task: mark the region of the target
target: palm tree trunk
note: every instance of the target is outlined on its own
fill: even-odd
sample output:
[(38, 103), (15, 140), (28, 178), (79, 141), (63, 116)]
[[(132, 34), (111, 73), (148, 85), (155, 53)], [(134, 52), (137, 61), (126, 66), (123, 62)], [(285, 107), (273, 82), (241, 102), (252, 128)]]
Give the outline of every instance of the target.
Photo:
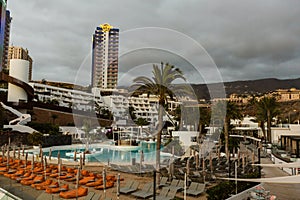
[(271, 142), (271, 116), (269, 108), (267, 111), (267, 138), (268, 142)]
[(157, 170), (156, 177), (157, 175), (156, 180), (159, 185), (160, 177), (160, 152), (161, 140), (161, 136), (163, 124), (163, 109), (164, 111), (163, 105), (159, 104), (158, 122), (158, 131), (157, 135), (156, 150), (156, 172)]
[(229, 150), (228, 148), (229, 144), (228, 146), (229, 140), (229, 133), (228, 128), (229, 130), (228, 123), (229, 125), (228, 120), (229, 119), (225, 118), (224, 123), (224, 129), (225, 145), (225, 152), (228, 159), (230, 155), (229, 154)]
[(266, 135), (265, 126), (265, 121), (261, 121), (260, 123), (260, 127), (262, 130), (265, 141), (268, 139)]

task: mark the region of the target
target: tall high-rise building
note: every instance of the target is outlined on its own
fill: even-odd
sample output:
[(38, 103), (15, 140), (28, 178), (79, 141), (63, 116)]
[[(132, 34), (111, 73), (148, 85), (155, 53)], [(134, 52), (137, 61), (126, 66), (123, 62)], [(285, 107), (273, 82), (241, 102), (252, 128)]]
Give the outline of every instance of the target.
[(119, 39), (119, 28), (114, 28), (108, 24), (102, 24), (96, 28), (95, 32), (93, 35), (93, 40), (92, 63), (92, 84), (91, 82), (93, 88), (108, 89), (115, 89), (117, 85), (118, 75), (118, 61)]
[(31, 81), (32, 79), (32, 65), (33, 61), (31, 57), (29, 56), (29, 52), (28, 50), (21, 47), (13, 46), (9, 46), (8, 53), (8, 63), (7, 67), (9, 71), (10, 65), (10, 60), (13, 59), (20, 59), (29, 61), (29, 65), (28, 80)]
[(2, 60), (3, 66), (4, 69), (8, 69), (8, 51), (9, 47), (10, 33), (10, 29), (11, 21), (12, 19), (10, 15), (10, 11), (8, 10), (6, 10), (5, 24), (4, 37), (3, 56)]
[(4, 40), (5, 26), (5, 22), (6, 8), (7, 0), (0, 0), (0, 71), (2, 71), (2, 67), (3, 65), (2, 60), (3, 56), (4, 44)]

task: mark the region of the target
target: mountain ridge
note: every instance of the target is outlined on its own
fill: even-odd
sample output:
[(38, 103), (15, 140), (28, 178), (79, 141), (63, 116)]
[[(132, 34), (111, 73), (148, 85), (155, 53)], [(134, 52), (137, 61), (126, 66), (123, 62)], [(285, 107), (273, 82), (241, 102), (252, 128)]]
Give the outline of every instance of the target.
[(278, 89), (288, 89), (293, 88), (300, 89), (300, 78), (292, 79), (285, 79), (269, 78), (264, 79), (250, 80), (243, 80), (228, 82), (221, 83), (201, 84), (193, 84), (191, 85), (197, 95), (198, 99), (203, 99), (207, 100), (211, 99), (210, 94), (208, 88), (213, 88), (215, 89), (214, 93), (218, 94), (220, 98), (223, 96), (222, 93), (223, 88), (225, 87), (226, 97), (228, 97), (232, 94), (243, 95), (262, 95), (262, 94), (274, 91)]

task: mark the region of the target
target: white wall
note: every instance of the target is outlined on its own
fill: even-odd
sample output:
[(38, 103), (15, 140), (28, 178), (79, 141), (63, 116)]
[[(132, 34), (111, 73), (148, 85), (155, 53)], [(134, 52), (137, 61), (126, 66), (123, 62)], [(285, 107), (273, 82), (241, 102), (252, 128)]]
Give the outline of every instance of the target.
[(273, 127), (271, 128), (272, 138), (272, 143), (278, 143), (278, 138), (280, 138), (282, 134), (283, 135), (300, 136), (300, 125), (296, 124), (290, 124), (286, 127)]
[[(30, 61), (18, 59), (11, 59), (10, 62), (10, 66), (9, 75), (24, 82), (28, 83), (29, 62)], [(8, 102), (19, 102), (19, 100), (23, 100), (27, 102), (27, 94), (25, 90), (19, 87), (9, 83), (8, 86)]]
[(197, 137), (199, 134), (199, 132), (195, 131), (173, 131), (172, 133), (173, 137), (174, 137), (178, 136), (180, 141), (184, 147), (185, 149), (192, 145), (196, 145), (198, 143), (196, 142), (192, 142), (192, 137)]

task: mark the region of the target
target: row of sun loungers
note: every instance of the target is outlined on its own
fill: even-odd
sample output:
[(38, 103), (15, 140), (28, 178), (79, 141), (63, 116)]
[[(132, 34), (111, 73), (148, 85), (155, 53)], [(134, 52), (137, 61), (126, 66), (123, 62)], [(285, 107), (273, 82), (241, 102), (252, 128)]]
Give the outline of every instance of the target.
[(144, 164), (141, 166), (137, 164), (138, 165), (122, 165), (112, 164), (111, 162), (110, 167), (113, 170), (127, 173), (136, 174), (152, 173), (155, 169), (153, 165), (145, 164)]
[(104, 185), (106, 189), (113, 187), (116, 180), (118, 179), (113, 175), (106, 175), (106, 179), (105, 184), (103, 184), (103, 179), (102, 174), (95, 173), (85, 170), (81, 170), (78, 179), (79, 184), (77, 188), (73, 189), (69, 188), (69, 184), (61, 181), (73, 182), (73, 186), (76, 184), (77, 176), (77, 169), (65, 166), (61, 166), (60, 173), (57, 165), (50, 165), (44, 166), (38, 162), (31, 163), (31, 161), (15, 160), (11, 159), (7, 160), (7, 159), (0, 156), (0, 164), (5, 167), (0, 167), (0, 174), (17, 182), (23, 185), (30, 186), (37, 190), (44, 190), (46, 194), (52, 194), (59, 193), (59, 197), (67, 199), (86, 196), (86, 200), (95, 200), (100, 198), (99, 194), (93, 194), (88, 192), (88, 188), (92, 187), (95, 189), (100, 190), (104, 189)]
[[(166, 177), (162, 177), (159, 185), (158, 188), (162, 188), (161, 189), (160, 193), (156, 195), (156, 199), (159, 200), (170, 200), (175, 198), (177, 192), (182, 191), (183, 191), (184, 187), (184, 181), (180, 180), (174, 179), (169, 183), (167, 182), (168, 178)], [(144, 184), (142, 188), (138, 189), (139, 185), (140, 185), (138, 181), (129, 181), (124, 187), (120, 188), (120, 193), (123, 194), (129, 195), (129, 194), (135, 197), (135, 198), (139, 198), (146, 199), (152, 197), (154, 193), (153, 192), (153, 183), (148, 183)], [(188, 188), (187, 189), (187, 195), (196, 196), (200, 195), (205, 192), (205, 184), (200, 183), (192, 182)]]

